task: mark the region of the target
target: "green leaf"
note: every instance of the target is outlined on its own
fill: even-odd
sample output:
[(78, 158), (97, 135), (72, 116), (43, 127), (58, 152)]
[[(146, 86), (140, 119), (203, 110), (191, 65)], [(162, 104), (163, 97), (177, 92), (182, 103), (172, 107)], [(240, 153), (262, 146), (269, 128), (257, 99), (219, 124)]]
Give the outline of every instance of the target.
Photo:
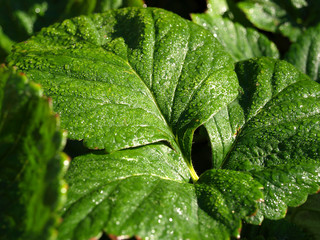
[(310, 28), (298, 38), (297, 42), (291, 45), (289, 50), (286, 54), (285, 59), (286, 60), (294, 65), (303, 72), (307, 74), (314, 80), (319, 82), (320, 80), (319, 64), (320, 42), (320, 25)]
[(315, 0), (306, 1), (294, 0), (277, 1), (275, 0), (244, 0), (237, 4), (244, 12), (247, 16), (250, 21), (257, 27), (263, 30), (274, 32), (278, 32), (289, 38), (291, 41), (295, 42), (298, 36), (309, 26), (316, 25), (320, 20), (319, 15), (316, 10), (319, 9), (319, 1)]
[(28, 73), (29, 77), (42, 84), (47, 95), (52, 97), (55, 111), (61, 115), (61, 126), (68, 130), (70, 138), (84, 141), (89, 148), (104, 149), (109, 152), (166, 140), (178, 152), (180, 146), (188, 164), (191, 164), (190, 155), (193, 134), (194, 130), (206, 121), (222, 107), (235, 98), (238, 92), (238, 86), (231, 59), (211, 33), (191, 22), (159, 9), (129, 8), (88, 17), (84, 16), (72, 19), (43, 30), (35, 37), (17, 46), (9, 61)]
[(206, 14), (207, 14), (213, 17), (220, 16), (221, 16), (226, 13), (229, 9), (228, 3), (227, 0), (208, 0), (207, 3), (207, 9)]
[(62, 225), (59, 230), (59, 239), (87, 239), (99, 235), (102, 229), (108, 233), (119, 236), (137, 236), (148, 239), (228, 239), (230, 235), (238, 236), (241, 225), (241, 218), (254, 212), (256, 208), (256, 200), (261, 199), (260, 185), (253, 181), (251, 177), (243, 173), (223, 170), (212, 170), (201, 177), (195, 186), (189, 182), (189, 175), (180, 156), (171, 149), (162, 145), (149, 145), (140, 148), (116, 152), (109, 155), (101, 154), (90, 154), (75, 158), (72, 162), (67, 175), (67, 180), (70, 186), (67, 205), (65, 206)]
[(42, 91), (38, 85), (28, 82), (25, 75), (6, 70), (1, 66), (0, 71), (0, 187), (0, 225), (1, 239), (54, 239), (56, 235), (56, 226), (59, 219), (56, 211), (60, 208), (65, 195), (66, 187), (62, 179), (65, 167), (69, 162), (68, 158), (61, 152), (65, 139), (65, 134), (59, 130), (59, 124), (57, 116), (53, 114), (51, 107), (47, 99), (42, 97)]
[(215, 168), (225, 168), (240, 171), (250, 172), (254, 179), (264, 186), (265, 201), (261, 203), (256, 219), (249, 221), (260, 222), (265, 217), (272, 219), (278, 219), (285, 216), (287, 206), (296, 206), (303, 203), (306, 199), (307, 195), (316, 192), (319, 188), (319, 151), (318, 147), (319, 135), (320, 86), (286, 62), (267, 58), (260, 58), (237, 63), (236, 70), (242, 90), (238, 99), (217, 114), (205, 124), (210, 137), (213, 151), (213, 164)]
[[(200, 26), (160, 9), (127, 8), (89, 16), (81, 16), (47, 28), (27, 41), (16, 45), (9, 59), (10, 63), (26, 71), (29, 77), (43, 85), (46, 94), (53, 98), (54, 109), (61, 114), (62, 124), (69, 132), (72, 139), (81, 140), (91, 149), (104, 149), (74, 158), (67, 176), (70, 187), (69, 199), (63, 212), (64, 220), (60, 228), (60, 239), (86, 239), (101, 235), (101, 231), (120, 236), (124, 235), (158, 239), (226, 239), (239, 236), (242, 218), (257, 223), (265, 216), (275, 218), (283, 216), (283, 207), (302, 203), (307, 194), (315, 192), (319, 186), (318, 161), (319, 103), (319, 85), (286, 62), (268, 58), (253, 59), (236, 65), (239, 83), (236, 78), (232, 59), (210, 32)], [(191, 148), (194, 130), (203, 125), (207, 128), (212, 145), (214, 168), (203, 173), (198, 180), (191, 163)], [(284, 188), (275, 188), (274, 195), (270, 189), (284, 183)], [(187, 166), (194, 183), (190, 183), (187, 171)], [(298, 187), (302, 190), (294, 194), (289, 192)], [(266, 202), (261, 202), (264, 192)], [(256, 219), (249, 218), (256, 213)], [(281, 208), (275, 205), (277, 200)], [(257, 205), (262, 209), (257, 212)]]
[(0, 0), (0, 62), (4, 60), (9, 53), (13, 44), (24, 40), (31, 36), (42, 28), (61, 20), (83, 14), (90, 14), (94, 12), (104, 12), (108, 10), (123, 7), (132, 6), (143, 7), (143, 0), (71, 0), (67, 1), (63, 0), (30, 0), (26, 1), (22, 0)]
[(192, 20), (196, 23), (204, 27), (212, 32), (213, 34), (219, 41), (228, 51), (233, 57), (234, 61), (238, 61), (248, 59), (254, 57), (269, 56), (267, 57), (279, 58), (279, 53), (277, 47), (265, 36), (252, 28), (246, 28), (241, 25), (226, 18), (223, 18), (219, 16), (212, 16), (209, 14), (192, 14)]

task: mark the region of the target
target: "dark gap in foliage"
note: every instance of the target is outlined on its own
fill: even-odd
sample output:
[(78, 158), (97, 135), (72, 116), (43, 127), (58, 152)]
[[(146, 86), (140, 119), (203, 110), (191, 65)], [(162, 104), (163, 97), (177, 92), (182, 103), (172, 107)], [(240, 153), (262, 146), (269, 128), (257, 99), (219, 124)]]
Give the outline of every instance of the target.
[(265, 219), (260, 226), (249, 224), (244, 224), (241, 234), (241, 239), (254, 240), (268, 239), (283, 240), (291, 240), (310, 239), (314, 239), (302, 229), (296, 225), (292, 223), (286, 218), (278, 220), (273, 220)]
[(280, 58), (283, 59), (284, 56), (288, 51), (291, 45), (291, 41), (286, 37), (279, 34), (269, 32), (261, 30), (258, 30), (267, 37), (271, 41), (276, 45), (278, 49), (280, 54)]
[(68, 139), (65, 147), (63, 151), (69, 156), (72, 158), (83, 155), (91, 153), (99, 153), (103, 152), (105, 155), (105, 151), (103, 150), (96, 150), (87, 148), (83, 143), (83, 140), (80, 141), (76, 140), (72, 140)]
[(126, 240), (140, 240), (141, 238), (136, 237), (132, 237), (124, 238), (125, 237), (118, 238), (117, 236), (111, 235), (107, 235), (105, 232), (100, 239), (101, 240), (113, 240), (117, 239)]
[(212, 159), (212, 153), (210, 141), (209, 136), (205, 127), (201, 126), (195, 131), (194, 135), (192, 147), (192, 163), (194, 168), (196, 172), (199, 176), (205, 171), (213, 168)]
[(163, 0), (159, 1), (151, 0), (145, 0), (146, 5), (149, 7), (156, 7), (165, 9), (173, 12), (185, 18), (190, 20), (190, 14), (193, 13), (202, 13), (206, 11), (207, 7), (207, 5), (206, 0), (174, 0), (176, 1), (168, 0)]

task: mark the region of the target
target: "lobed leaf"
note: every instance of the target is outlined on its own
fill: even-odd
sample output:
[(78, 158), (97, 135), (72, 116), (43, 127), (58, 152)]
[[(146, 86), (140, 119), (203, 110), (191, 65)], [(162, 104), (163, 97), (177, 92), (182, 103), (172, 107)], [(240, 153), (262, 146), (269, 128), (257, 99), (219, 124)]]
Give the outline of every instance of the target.
[(137, 236), (147, 239), (227, 239), (231, 236), (238, 236), (241, 228), (241, 218), (255, 211), (257, 202), (262, 196), (259, 185), (250, 176), (243, 173), (223, 170), (213, 170), (200, 178), (196, 185), (189, 183), (189, 175), (180, 156), (171, 149), (163, 145), (157, 144), (142, 147), (130, 150), (124, 150), (107, 155), (103, 154), (90, 154), (75, 158), (72, 162), (67, 175), (67, 180), (70, 186), (67, 203), (64, 210), (62, 224), (59, 230), (59, 239), (88, 239), (99, 235), (102, 229), (106, 232), (118, 236)]
[(1, 67), (0, 72), (0, 184), (0, 239), (55, 239), (57, 223), (59, 219), (57, 212), (61, 205), (66, 193), (66, 187), (62, 180), (65, 168), (69, 161), (65, 154), (60, 153), (65, 141), (65, 134), (59, 130), (59, 124), (57, 116), (53, 114), (51, 107), (48, 103), (48, 99), (42, 98), (42, 91), (38, 85), (29, 82), (24, 74), (19, 74)]
[[(70, 185), (70, 197), (63, 212), (64, 220), (60, 228), (60, 239), (86, 239), (101, 235), (101, 230), (114, 235), (138, 236), (148, 239), (225, 239), (238, 236), (241, 229), (241, 218), (258, 224), (264, 216), (271, 218), (283, 217), (284, 208), (301, 204), (309, 193), (313, 193), (319, 188), (319, 151), (317, 147), (319, 127), (319, 85), (286, 62), (268, 58), (256, 58), (236, 64), (237, 82), (232, 59), (209, 31), (174, 14), (158, 9), (127, 8), (68, 20), (45, 29), (27, 41), (16, 45), (13, 53), (9, 58), (10, 63), (26, 71), (29, 77), (43, 85), (47, 95), (52, 96), (54, 109), (61, 114), (62, 126), (68, 129), (71, 139), (82, 140), (90, 149), (104, 149), (74, 158), (66, 179)], [(214, 168), (202, 174), (198, 180), (191, 163), (191, 146), (194, 131), (202, 124), (206, 127), (212, 146)], [(190, 184), (184, 160), (195, 183)], [(261, 202), (264, 193), (266, 201)], [(299, 188), (299, 193), (291, 193)]]
[(306, 199), (307, 195), (316, 192), (319, 188), (319, 151), (317, 147), (319, 127), (319, 100), (320, 86), (286, 62), (267, 58), (259, 58), (237, 63), (236, 70), (242, 90), (239, 98), (216, 115), (205, 124), (210, 135), (213, 152), (213, 163), (215, 168), (225, 168), (240, 171), (249, 172), (253, 178), (264, 186), (265, 202), (259, 203), (260, 208), (255, 220), (250, 220), (259, 223), (264, 216), (271, 219), (278, 219), (285, 216), (287, 206), (296, 206), (303, 203)]
[(178, 143), (189, 162), (193, 134), (194, 130), (202, 124), (222, 107), (235, 98), (237, 94), (238, 84), (234, 73), (232, 60), (222, 47), (209, 32), (198, 26), (171, 13), (158, 9), (149, 9), (129, 8), (98, 15), (83, 16), (69, 20), (46, 29), (26, 42), (16, 46), (14, 53), (9, 59), (10, 63), (26, 71), (29, 77), (42, 84), (47, 95), (52, 97), (54, 108), (61, 116), (62, 126), (68, 130), (70, 138), (79, 140), (84, 139), (85, 144), (91, 148), (105, 149), (109, 152), (161, 141), (167, 141), (178, 151)]

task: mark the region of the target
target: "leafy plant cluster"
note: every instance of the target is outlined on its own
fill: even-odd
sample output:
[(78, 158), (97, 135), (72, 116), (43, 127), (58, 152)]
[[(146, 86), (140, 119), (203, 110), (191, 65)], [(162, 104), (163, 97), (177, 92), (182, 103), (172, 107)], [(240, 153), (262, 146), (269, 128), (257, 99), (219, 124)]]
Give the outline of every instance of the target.
[(0, 53), (5, 62), (0, 69), (0, 239), (121, 239), (133, 237), (139, 239), (228, 239), (232, 238), (253, 239), (319, 239), (319, 198), (320, 170), (320, 88), (319, 81), (320, 27), (317, 0), (240, 0), (208, 0), (206, 13), (191, 13), (191, 21), (161, 8), (148, 7), (141, 1), (82, 0), (54, 1), (14, 1), (0, 0)]

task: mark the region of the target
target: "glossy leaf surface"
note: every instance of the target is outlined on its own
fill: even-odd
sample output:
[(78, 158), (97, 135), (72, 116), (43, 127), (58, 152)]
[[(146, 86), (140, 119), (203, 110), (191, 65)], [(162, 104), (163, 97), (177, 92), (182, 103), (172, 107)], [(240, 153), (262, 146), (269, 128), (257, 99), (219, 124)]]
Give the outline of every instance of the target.
[(196, 23), (204, 27), (212, 32), (213, 34), (219, 41), (228, 51), (232, 56), (235, 62), (237, 61), (244, 60), (254, 57), (269, 56), (267, 57), (279, 58), (279, 53), (277, 47), (265, 36), (252, 28), (246, 28), (241, 25), (221, 16), (213, 16), (207, 13), (205, 14), (192, 14), (192, 20)]
[(42, 91), (38, 85), (28, 82), (25, 75), (6, 70), (1, 66), (0, 71), (0, 174), (0, 231), (1, 239), (53, 239), (56, 235), (56, 227), (58, 219), (57, 211), (61, 206), (67, 188), (62, 181), (65, 167), (70, 162), (65, 155), (61, 153), (66, 135), (59, 130), (58, 118), (53, 113), (47, 99), (42, 97)]
[(242, 90), (238, 99), (220, 112), (205, 124), (210, 135), (213, 152), (213, 163), (216, 168), (221, 167), (234, 170), (250, 172), (254, 178), (264, 186), (265, 201), (260, 204), (260, 211), (256, 217), (255, 221), (262, 220), (263, 216), (273, 219), (279, 219), (285, 215), (287, 206), (296, 206), (304, 202), (308, 194), (316, 192), (319, 187), (318, 138), (319, 126), (319, 100), (320, 86), (301, 73), (291, 65), (283, 61), (266, 58), (262, 58), (239, 62), (236, 66), (236, 70)]
[(162, 145), (150, 145), (130, 150), (125, 150), (107, 155), (103, 154), (94, 154), (86, 155), (73, 159), (66, 179), (70, 186), (68, 203), (65, 207), (63, 216), (64, 220), (60, 228), (59, 239), (87, 239), (99, 235), (102, 229), (111, 234), (119, 236), (137, 236), (148, 239), (228, 239), (230, 235), (238, 236), (241, 225), (241, 218), (255, 212), (257, 201), (263, 196), (259, 190), (261, 186), (248, 175), (243, 173), (223, 170), (213, 170), (207, 173), (194, 185), (189, 182), (189, 175), (181, 157), (171, 149)]
[(289, 50), (286, 54), (285, 59), (286, 60), (294, 65), (303, 72), (307, 74), (314, 80), (318, 82), (320, 81), (320, 74), (319, 69), (320, 61), (319, 57), (320, 51), (320, 24), (319, 26), (310, 28), (298, 38), (297, 42), (291, 45)]
[[(253, 59), (236, 64), (237, 80), (232, 59), (210, 32), (165, 10), (129, 8), (95, 15), (78, 17), (42, 30), (38, 35), (16, 46), (13, 53), (9, 58), (10, 63), (26, 71), (29, 77), (43, 85), (47, 95), (52, 96), (54, 109), (61, 114), (62, 124), (69, 131), (71, 139), (82, 140), (90, 149), (104, 149), (74, 158), (67, 176), (70, 187), (69, 199), (63, 212), (64, 220), (60, 229), (60, 239), (86, 239), (101, 235), (101, 231), (120, 236), (124, 235), (158, 239), (225, 239), (238, 236), (241, 229), (241, 218), (258, 224), (264, 216), (271, 218), (283, 217), (283, 209), (289, 206), (301, 204), (309, 193), (315, 192), (319, 186), (317, 141), (319, 126), (319, 85), (288, 63), (270, 58)], [(191, 165), (191, 146), (194, 131), (201, 125), (205, 126), (211, 141), (214, 168), (197, 177)], [(189, 167), (194, 184), (190, 183), (187, 171)], [(292, 189), (299, 189), (296, 194), (292, 194)]]
[(177, 150), (175, 136), (189, 162), (193, 131), (221, 108), (236, 97), (238, 90), (238, 85), (231, 58), (211, 34), (202, 28), (171, 13), (156, 9), (131, 8), (118, 11), (112, 11), (104, 14), (72, 19), (44, 30), (26, 43), (18, 45), (10, 61), (28, 73), (29, 77), (42, 84), (46, 94), (53, 98), (54, 110), (61, 114), (62, 126), (68, 130), (71, 139), (83, 139), (90, 148), (104, 149), (108, 152), (130, 147), (138, 146), (154, 142), (167, 141)]

